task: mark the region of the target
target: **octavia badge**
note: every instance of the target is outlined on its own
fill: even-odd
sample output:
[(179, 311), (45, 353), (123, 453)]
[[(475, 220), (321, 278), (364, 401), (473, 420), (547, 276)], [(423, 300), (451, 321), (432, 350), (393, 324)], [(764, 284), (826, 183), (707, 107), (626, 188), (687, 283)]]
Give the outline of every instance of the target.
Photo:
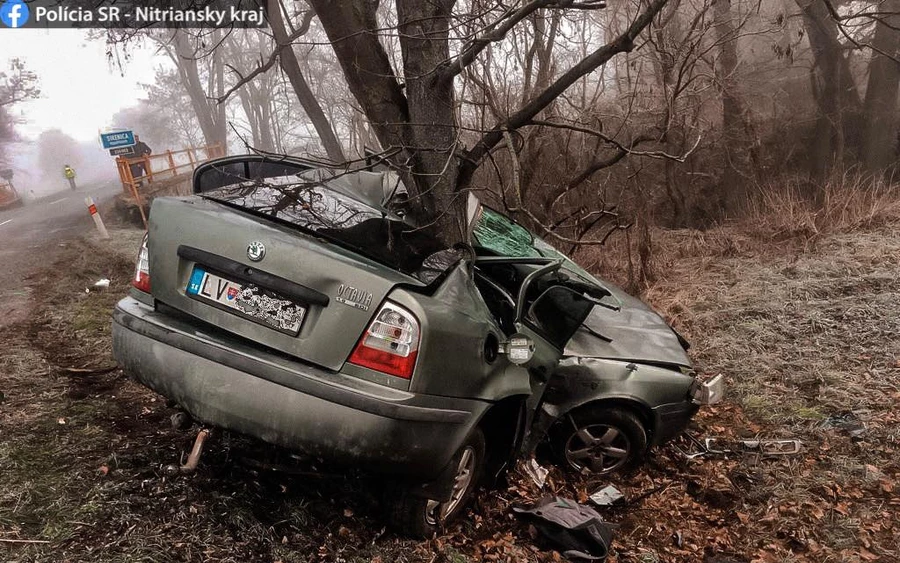
[(263, 259), (266, 253), (266, 249), (263, 243), (258, 241), (254, 241), (249, 244), (247, 250), (247, 254), (248, 258), (252, 261), (257, 262)]

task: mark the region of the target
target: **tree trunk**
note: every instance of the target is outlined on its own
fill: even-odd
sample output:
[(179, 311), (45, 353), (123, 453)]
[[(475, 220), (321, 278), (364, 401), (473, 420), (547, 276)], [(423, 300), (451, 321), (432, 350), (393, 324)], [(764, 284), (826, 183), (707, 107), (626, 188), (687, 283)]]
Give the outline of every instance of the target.
[[(213, 107), (202, 85), (197, 64), (196, 54), (184, 32), (177, 29), (172, 36), (175, 48), (175, 62), (183, 85), (188, 95), (207, 145), (220, 144), (224, 145), (226, 141), (224, 123), (218, 123), (220, 115), (219, 108)], [(212, 69), (213, 74), (216, 69)]]
[(268, 21), (277, 46), (280, 50), (279, 57), (280, 66), (288, 78), (300, 103), (313, 125), (329, 158), (336, 163), (345, 161), (343, 150), (332, 128), (330, 123), (304, 77), (298, 60), (292, 46), (288, 43), (288, 37), (280, 7), (280, 2), (276, 0), (270, 0), (268, 4)]
[(865, 122), (863, 142), (863, 161), (867, 170), (874, 173), (881, 172), (896, 161), (895, 145), (898, 125), (897, 112), (898, 86), (900, 86), (900, 66), (897, 61), (900, 46), (900, 0), (887, 0), (879, 6), (879, 11), (890, 14), (877, 21), (874, 38), (872, 42), (873, 51), (869, 69), (869, 77), (865, 95), (864, 110)]
[[(465, 223), (465, 194), (475, 171), (489, 153), (509, 132), (526, 126), (578, 80), (607, 62), (616, 54), (632, 50), (637, 37), (668, 0), (652, 0), (621, 35), (598, 47), (558, 77), (545, 89), (482, 136), (472, 149), (462, 153), (454, 101), (454, 80), (491, 42), (483, 37), (474, 38), (457, 58), (450, 57), (449, 31), (454, 0), (397, 0), (398, 31), (403, 60), (405, 83), (402, 87), (378, 36), (380, 27), (376, 15), (379, 0), (308, 0), (315, 8), (343, 71), (349, 88), (369, 120), (384, 150), (396, 149), (391, 155), (392, 162), (400, 169), (410, 195), (410, 215), (422, 225), (432, 227), (436, 236), (446, 244), (467, 243)], [(524, 15), (538, 4), (528, 2), (515, 14)], [(496, 29), (522, 20), (512, 16)]]
[(737, 70), (738, 66), (736, 30), (734, 24), (730, 0), (715, 0), (713, 4), (716, 40), (719, 47), (719, 56), (715, 71), (722, 102), (722, 123), (726, 162), (724, 173), (719, 188), (720, 201), (725, 214), (735, 211), (743, 204), (746, 198), (746, 178), (750, 171), (748, 155), (748, 144), (743, 124), (742, 114), (744, 110), (738, 91)]
[(448, 39), (451, 13), (454, 0), (432, 0), (428, 2), (417, 0), (397, 0), (398, 28), (403, 58), (406, 93), (413, 146), (417, 148), (413, 170), (421, 210), (450, 241), (465, 241), (466, 227), (464, 209), (465, 197), (460, 197), (456, 189), (459, 167), (457, 129), (453, 84), (442, 84), (436, 71), (450, 56)]
[(803, 19), (813, 55), (815, 66), (811, 79), (813, 95), (818, 107), (818, 115), (813, 148), (810, 158), (810, 171), (813, 178), (822, 179), (833, 165), (842, 162), (846, 136), (856, 137), (854, 118), (859, 113), (860, 101), (843, 48), (837, 38), (838, 34), (837, 26), (821, 0), (795, 0), (803, 12)]

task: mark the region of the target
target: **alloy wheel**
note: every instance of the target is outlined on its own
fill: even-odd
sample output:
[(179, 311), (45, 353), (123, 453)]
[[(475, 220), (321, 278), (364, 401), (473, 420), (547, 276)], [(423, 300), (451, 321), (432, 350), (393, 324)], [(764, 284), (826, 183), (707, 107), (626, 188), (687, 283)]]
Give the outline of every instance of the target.
[(445, 521), (460, 505), (464, 500), (473, 483), (477, 462), (475, 449), (471, 446), (467, 446), (462, 452), (454, 480), (451, 498), (445, 502), (430, 500), (426, 503), (425, 512), (426, 521), (433, 526)]
[(579, 472), (586, 473), (603, 474), (613, 472), (626, 464), (631, 456), (631, 444), (625, 433), (615, 426), (607, 424), (591, 424), (580, 428), (568, 438), (565, 444), (564, 456), (567, 462)]

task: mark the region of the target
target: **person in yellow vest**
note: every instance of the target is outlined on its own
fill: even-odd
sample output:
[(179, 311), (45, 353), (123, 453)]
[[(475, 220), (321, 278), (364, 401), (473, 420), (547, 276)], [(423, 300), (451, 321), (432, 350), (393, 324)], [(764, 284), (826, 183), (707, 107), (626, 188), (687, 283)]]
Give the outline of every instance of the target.
[(66, 164), (64, 167), (64, 176), (68, 181), (71, 189), (76, 191), (77, 187), (75, 181), (76, 174), (74, 169), (70, 165)]

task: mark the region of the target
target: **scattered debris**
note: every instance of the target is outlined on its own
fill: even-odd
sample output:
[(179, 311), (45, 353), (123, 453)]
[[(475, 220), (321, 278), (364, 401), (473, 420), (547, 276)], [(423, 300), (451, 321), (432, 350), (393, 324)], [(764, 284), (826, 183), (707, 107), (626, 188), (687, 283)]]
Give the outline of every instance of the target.
[(603, 488), (590, 495), (590, 500), (599, 506), (610, 506), (624, 498), (624, 494), (612, 485)]
[(783, 440), (743, 440), (738, 443), (746, 450), (751, 450), (767, 456), (777, 456), (796, 455), (800, 453), (802, 449), (802, 444), (799, 440), (793, 439), (787, 439)]
[(825, 419), (820, 425), (821, 428), (828, 429), (835, 429), (843, 432), (853, 439), (861, 439), (865, 434), (867, 429), (865, 425), (854, 411), (847, 411), (833, 415)]
[(704, 438), (702, 441), (688, 432), (684, 432), (684, 437), (688, 443), (685, 448), (677, 443), (672, 444), (688, 460), (703, 456), (715, 456), (731, 454), (752, 453), (775, 457), (779, 456), (798, 455), (802, 450), (802, 441), (794, 439), (765, 439), (727, 440), (720, 438)]
[(87, 294), (94, 292), (104, 291), (110, 287), (110, 280), (106, 278), (102, 278), (89, 287), (86, 287), (84, 292)]
[(63, 368), (63, 371), (73, 374), (86, 375), (100, 375), (104, 374), (109, 373), (118, 369), (118, 365), (113, 365), (108, 367), (96, 368), (77, 368), (69, 367)]
[(536, 528), (540, 533), (561, 550), (563, 556), (574, 561), (605, 561), (608, 555), (615, 525), (604, 522), (596, 511), (571, 499), (553, 496), (546, 496), (533, 507), (528, 509), (514, 508), (515, 512), (526, 516), (532, 519)]
[(549, 472), (547, 469), (538, 464), (533, 457), (523, 464), (523, 468), (525, 472), (532, 480), (538, 488), (543, 488), (546, 482), (546, 479)]

